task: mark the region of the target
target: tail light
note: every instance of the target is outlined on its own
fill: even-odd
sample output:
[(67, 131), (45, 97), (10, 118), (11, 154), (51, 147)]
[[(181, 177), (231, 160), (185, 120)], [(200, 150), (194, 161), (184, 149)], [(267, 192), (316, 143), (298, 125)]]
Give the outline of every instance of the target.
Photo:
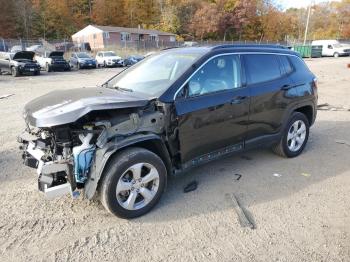
[(315, 89), (319, 88), (318, 87), (318, 82), (316, 77), (315, 77), (312, 82), (312, 87)]

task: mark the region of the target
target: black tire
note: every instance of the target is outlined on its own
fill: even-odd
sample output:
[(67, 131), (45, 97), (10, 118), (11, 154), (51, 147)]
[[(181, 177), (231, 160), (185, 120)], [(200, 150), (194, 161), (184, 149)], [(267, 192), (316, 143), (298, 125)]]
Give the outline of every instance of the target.
[(77, 69), (80, 70), (81, 68), (81, 67), (80, 63), (77, 63)]
[[(121, 218), (133, 218), (141, 216), (150, 211), (158, 202), (165, 188), (167, 173), (166, 168), (161, 158), (152, 152), (142, 148), (135, 148), (126, 149), (118, 153), (109, 160), (108, 165), (105, 169), (103, 177), (101, 182), (99, 191), (100, 195), (100, 199), (104, 207), (111, 213)], [(148, 163), (155, 167), (159, 175), (159, 184), (158, 189), (151, 201), (142, 208), (135, 210), (129, 210), (120, 205), (117, 199), (116, 192), (117, 185), (120, 178), (130, 167), (139, 163)]]
[(33, 74), (37, 76), (38, 75), (40, 75), (41, 71), (40, 73), (40, 70), (37, 71)]
[[(301, 154), (305, 147), (307, 143), (309, 135), (309, 131), (310, 125), (308, 120), (306, 116), (303, 114), (299, 112), (293, 112), (283, 132), (282, 138), (281, 139), (277, 145), (276, 145), (272, 148), (275, 153), (280, 156), (287, 158), (292, 158), (297, 156)], [(291, 151), (288, 146), (288, 140), (287, 142), (288, 133), (291, 128), (291, 126), (297, 121), (301, 121), (305, 124), (306, 130), (305, 138), (303, 143), (301, 147), (296, 151)]]
[(102, 67), (107, 68), (106, 62), (104, 60), (103, 65), (104, 66)]
[(18, 77), (20, 74), (17, 68), (16, 67), (12, 67), (11, 69), (11, 73), (13, 77)]

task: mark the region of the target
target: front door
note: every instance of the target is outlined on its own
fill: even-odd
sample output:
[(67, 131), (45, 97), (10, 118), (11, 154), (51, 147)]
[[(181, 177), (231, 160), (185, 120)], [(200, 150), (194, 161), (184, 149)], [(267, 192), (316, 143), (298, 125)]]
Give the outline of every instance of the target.
[(250, 96), (248, 89), (242, 87), (242, 78), (240, 58), (238, 55), (221, 55), (221, 56), (210, 59), (196, 71), (194, 75), (187, 81), (175, 102), (178, 122), (181, 158), (183, 163), (214, 151), (237, 145), (236, 149), (238, 150), (242, 148), (248, 120)]

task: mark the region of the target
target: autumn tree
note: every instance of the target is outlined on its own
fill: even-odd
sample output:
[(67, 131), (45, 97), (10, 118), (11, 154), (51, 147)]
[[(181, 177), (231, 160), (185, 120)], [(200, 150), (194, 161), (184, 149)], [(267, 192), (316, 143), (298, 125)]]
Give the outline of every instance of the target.
[(12, 38), (18, 36), (17, 28), (16, 14), (15, 16), (16, 12), (15, 2), (13, 1), (4, 0), (0, 0), (1, 11), (0, 16), (0, 33), (1, 31), (0, 37), (8, 38)]

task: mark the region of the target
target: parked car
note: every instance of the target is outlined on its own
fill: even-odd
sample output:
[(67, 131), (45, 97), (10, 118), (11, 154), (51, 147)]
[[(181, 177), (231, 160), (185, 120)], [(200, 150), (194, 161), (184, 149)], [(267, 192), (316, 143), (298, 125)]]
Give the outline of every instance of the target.
[(224, 46), (169, 49), (156, 54), (127, 69), (105, 83), (101, 87), (55, 91), (34, 100), (25, 105), (24, 116), (28, 129), (18, 138), (23, 148), (23, 158), (26, 165), (37, 168), (39, 190), (50, 198), (68, 194), (76, 195), (83, 189), (86, 198), (91, 199), (98, 189), (102, 204), (107, 210), (120, 217), (129, 218), (140, 216), (151, 210), (159, 200), (166, 186), (168, 177), (213, 160), (249, 149), (262, 146), (272, 147), (277, 154), (288, 158), (300, 155), (308, 141), (309, 129), (316, 119), (317, 87), (315, 76), (296, 52), (273, 46), (237, 46)]
[(10, 53), (16, 53), (24, 50), (21, 45), (14, 45), (16, 46), (12, 46), (11, 50), (10, 48)]
[(101, 51), (96, 53), (96, 59), (98, 66), (108, 67), (125, 66), (124, 59), (123, 59), (119, 56), (116, 55), (115, 52), (111, 51)]
[(56, 71), (69, 71), (71, 68), (68, 62), (64, 59), (63, 54), (64, 56), (64, 52), (58, 51), (54, 51), (52, 52), (44, 52), (43, 54), (39, 54), (35, 56), (36, 61), (40, 64), (41, 68), (46, 70), (47, 72)]
[(312, 46), (322, 46), (322, 56), (331, 56), (335, 57), (344, 56), (349, 56), (350, 54), (350, 46), (348, 45), (342, 45), (339, 41), (335, 40), (315, 40), (317, 41), (312, 41)]
[(97, 66), (97, 61), (88, 54), (89, 53), (83, 52), (73, 52), (71, 55), (70, 60), (69, 62), (71, 67), (76, 67), (77, 69), (88, 68), (96, 68)]
[(35, 53), (44, 51), (44, 49), (43, 45), (39, 44), (35, 45), (33, 45), (25, 48), (27, 49), (24, 50), (29, 51), (35, 52)]
[(125, 60), (125, 66), (130, 66), (135, 64), (144, 59), (146, 57), (139, 55), (130, 55), (132, 56), (128, 56)]
[(28, 51), (19, 51), (21, 52), (13, 53), (1, 53), (0, 62), (0, 67), (2, 72), (6, 72), (10, 73), (15, 77), (19, 76), (23, 74), (28, 74), (39, 75), (40, 73), (40, 66), (37, 62), (33, 60), (34, 56), (34, 52)]

